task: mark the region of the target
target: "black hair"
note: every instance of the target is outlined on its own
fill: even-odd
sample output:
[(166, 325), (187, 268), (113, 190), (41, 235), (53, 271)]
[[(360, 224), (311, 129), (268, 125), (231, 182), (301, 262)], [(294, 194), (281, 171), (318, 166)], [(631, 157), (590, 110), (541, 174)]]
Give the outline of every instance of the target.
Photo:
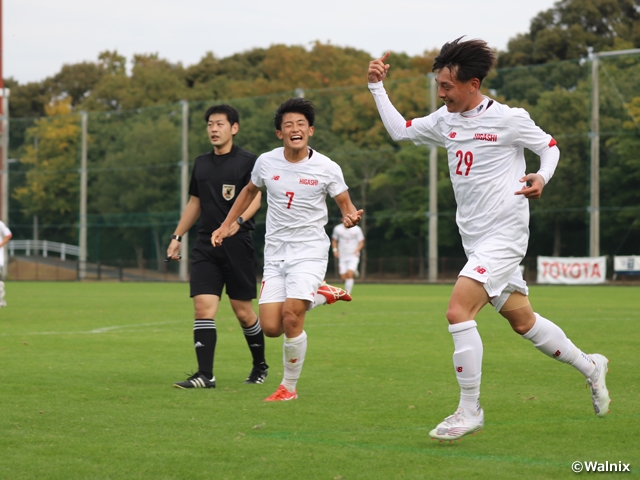
[(276, 111), (274, 117), (274, 122), (276, 130), (281, 130), (283, 116), (287, 113), (299, 113), (304, 115), (308, 122), (310, 127), (314, 126), (316, 111), (312, 102), (303, 98), (293, 97), (281, 104)]
[(238, 111), (230, 105), (224, 104), (217, 104), (219, 105), (214, 105), (208, 108), (204, 116), (205, 122), (208, 123), (209, 121), (209, 117), (214, 114), (225, 114), (228, 120), (231, 125), (235, 124), (239, 124), (240, 120), (240, 116)]
[(466, 82), (474, 78), (478, 78), (481, 83), (494, 66), (496, 62), (496, 55), (484, 40), (472, 40), (461, 42), (459, 41), (464, 37), (460, 37), (452, 42), (445, 43), (442, 47), (439, 54), (435, 58), (432, 71), (438, 71), (445, 67), (449, 68), (455, 78), (461, 82)]

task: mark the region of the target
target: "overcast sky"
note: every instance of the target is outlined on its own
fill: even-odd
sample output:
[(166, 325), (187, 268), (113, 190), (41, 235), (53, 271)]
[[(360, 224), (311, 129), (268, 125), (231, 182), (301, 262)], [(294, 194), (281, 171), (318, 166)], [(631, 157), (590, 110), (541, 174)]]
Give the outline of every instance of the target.
[(3, 4), (4, 78), (12, 77), (22, 83), (42, 80), (57, 73), (62, 65), (95, 60), (102, 50), (116, 50), (130, 60), (135, 53), (158, 53), (160, 57), (187, 66), (195, 64), (210, 50), (219, 58), (258, 47), (266, 48), (273, 44), (309, 46), (314, 41), (358, 48), (376, 57), (388, 49), (413, 55), (439, 47), (444, 43), (461, 35), (485, 39), (491, 47), (505, 50), (509, 39), (520, 33), (527, 32), (532, 18), (539, 12), (552, 7), (555, 1), (487, 0), (480, 2), (472, 0), (326, 0), (314, 1), (226, 0), (112, 0), (103, 2), (95, 0), (1, 0)]

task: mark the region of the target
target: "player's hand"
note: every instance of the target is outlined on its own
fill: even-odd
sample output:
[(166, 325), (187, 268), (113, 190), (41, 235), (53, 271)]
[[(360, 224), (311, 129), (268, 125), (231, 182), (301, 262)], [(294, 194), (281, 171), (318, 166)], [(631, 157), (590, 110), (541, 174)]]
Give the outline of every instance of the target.
[(217, 247), (222, 245), (223, 239), (230, 236), (229, 231), (229, 227), (222, 226), (216, 230), (212, 233), (211, 242), (213, 247)]
[(173, 238), (170, 243), (170, 244), (167, 250), (167, 256), (164, 262), (173, 261), (178, 261), (181, 259), (180, 252), (181, 243)]
[(390, 67), (390, 65), (385, 63), (390, 56), (390, 52), (388, 52), (378, 59), (373, 60), (369, 63), (368, 74), (368, 83), (376, 83), (381, 81), (385, 78)]
[(351, 228), (359, 224), (360, 222), (363, 211), (362, 209), (352, 214), (348, 214), (343, 217), (343, 225), (347, 228)]
[(229, 237), (234, 235), (238, 232), (240, 228), (240, 224), (237, 223), (237, 222), (233, 222), (229, 228), (228, 234), (227, 236)]
[(532, 173), (526, 175), (519, 180), (519, 181), (524, 184), (520, 191), (515, 192), (515, 195), (523, 195), (529, 199), (537, 199), (541, 197), (542, 192), (545, 185), (545, 181), (541, 175)]

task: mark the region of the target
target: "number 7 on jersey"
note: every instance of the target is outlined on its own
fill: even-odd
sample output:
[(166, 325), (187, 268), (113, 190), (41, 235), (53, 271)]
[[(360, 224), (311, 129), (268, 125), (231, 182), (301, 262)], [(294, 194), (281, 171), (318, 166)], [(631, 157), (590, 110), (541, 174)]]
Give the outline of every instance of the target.
[(285, 195), (290, 198), (289, 199), (287, 206), (287, 209), (290, 209), (294, 196), (294, 192), (285, 192)]

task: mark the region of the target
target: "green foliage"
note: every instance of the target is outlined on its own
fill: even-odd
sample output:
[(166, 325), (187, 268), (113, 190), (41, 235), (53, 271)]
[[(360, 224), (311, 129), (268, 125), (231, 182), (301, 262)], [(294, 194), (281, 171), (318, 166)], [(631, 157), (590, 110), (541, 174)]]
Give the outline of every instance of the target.
[(38, 119), (26, 132), (26, 141), (20, 161), (22, 165), (29, 167), (24, 184), (14, 189), (13, 196), (23, 208), (23, 214), (28, 216), (37, 215), (45, 222), (60, 225), (66, 241), (74, 230), (78, 212), (79, 176), (77, 168), (80, 139), (80, 124), (78, 115), (70, 115), (70, 101), (66, 99), (45, 108), (48, 117)]

